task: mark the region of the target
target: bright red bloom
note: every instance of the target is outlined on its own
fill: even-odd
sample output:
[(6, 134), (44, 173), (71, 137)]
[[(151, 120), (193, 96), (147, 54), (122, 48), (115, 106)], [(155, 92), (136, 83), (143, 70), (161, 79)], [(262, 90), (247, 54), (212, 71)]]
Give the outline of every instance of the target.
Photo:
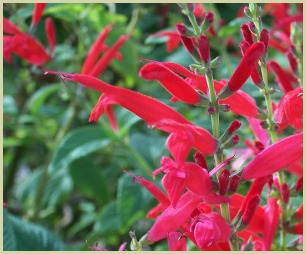
[(179, 76), (173, 72), (165, 66), (157, 62), (147, 64), (140, 69), (139, 74), (143, 79), (148, 80), (157, 80), (175, 97), (186, 103), (192, 104), (196, 104), (200, 101), (200, 97), (198, 93)]
[(21, 32), (17, 26), (10, 22), (7, 18), (3, 17), (3, 32), (9, 34), (13, 35), (18, 33), (22, 33)]
[(34, 7), (34, 12), (32, 16), (32, 24), (36, 26), (39, 22), (41, 18), (41, 17), (46, 5), (46, 3), (36, 3)]
[(243, 24), (240, 29), (244, 39), (249, 45), (252, 45), (253, 44), (253, 40), (252, 33), (250, 30), (249, 26), (247, 24)]
[(122, 35), (116, 42), (113, 46), (108, 49), (104, 54), (97, 62), (93, 67), (93, 68), (88, 74), (94, 77), (96, 77), (100, 76), (108, 65), (109, 63), (115, 55), (121, 46), (127, 41), (129, 37), (125, 35)]
[(292, 84), (288, 78), (288, 77), (285, 72), (279, 64), (273, 60), (270, 60), (268, 63), (268, 68), (274, 72), (276, 77), (276, 80), (279, 86), (283, 92), (285, 94), (294, 89)]
[(52, 18), (48, 17), (45, 22), (46, 22), (45, 25), (45, 29), (49, 45), (52, 52), (54, 52), (55, 48), (55, 40), (56, 42), (55, 33), (55, 29)]
[(227, 84), (223, 90), (219, 93), (219, 98), (223, 99), (230, 96), (231, 95), (236, 91), (240, 89), (244, 84), (249, 76), (250, 76), (262, 55), (265, 53), (265, 47), (264, 43), (261, 42), (257, 42), (250, 46), (245, 53), (241, 61), (231, 77), (227, 83)]
[(291, 49), (290, 51), (286, 52), (286, 54), (290, 67), (293, 72), (296, 72), (297, 70), (297, 60), (293, 54)]
[(198, 51), (201, 58), (204, 63), (208, 63), (208, 62), (210, 59), (210, 48), (208, 40), (205, 35), (200, 35), (198, 39)]
[(84, 62), (83, 65), (81, 73), (84, 74), (89, 74), (89, 73), (92, 69), (93, 68), (95, 63), (96, 63), (101, 52), (101, 44), (102, 46), (104, 42), (110, 31), (111, 31), (112, 25), (109, 24), (104, 28), (96, 40), (92, 45)]
[(206, 249), (213, 244), (220, 242), (228, 242), (229, 238), (230, 238), (231, 230), (228, 224), (224, 218), (220, 214), (215, 212), (205, 214), (201, 214), (195, 218), (191, 226), (191, 230), (193, 231), (194, 237), (198, 246), (202, 251)]
[(24, 33), (19, 33), (15, 35), (14, 34), (12, 41), (12, 48), (14, 53), (28, 62), (32, 64), (40, 66), (51, 59), (51, 58), (42, 45), (35, 39), (29, 35)]
[(288, 137), (281, 140), (275, 143), (268, 147), (256, 156), (244, 169), (242, 173), (242, 178), (248, 180), (250, 179), (263, 177), (274, 173), (288, 166), (297, 160), (302, 158), (303, 150), (302, 144), (303, 142), (303, 133), (299, 133)]
[(280, 127), (279, 132), (280, 132), (289, 125), (293, 127), (298, 130), (302, 130), (303, 126), (303, 98), (302, 100), (303, 92), (303, 88), (299, 87), (287, 93), (281, 100), (274, 114), (275, 119), (279, 126)]

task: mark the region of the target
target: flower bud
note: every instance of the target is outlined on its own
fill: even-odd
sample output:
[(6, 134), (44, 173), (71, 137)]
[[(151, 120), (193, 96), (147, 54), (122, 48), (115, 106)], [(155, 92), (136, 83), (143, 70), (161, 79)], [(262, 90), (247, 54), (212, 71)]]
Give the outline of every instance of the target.
[(237, 120), (234, 120), (231, 124), (228, 129), (228, 133), (230, 137), (236, 130), (238, 130), (241, 126), (241, 122)]
[(291, 69), (294, 73), (295, 72), (297, 71), (297, 60), (293, 54), (292, 51), (290, 51), (286, 53), (287, 58)]
[(252, 33), (251, 32), (248, 25), (247, 24), (243, 24), (240, 29), (244, 39), (246, 41), (250, 44), (248, 45), (252, 45), (253, 43)]
[(251, 32), (256, 33), (256, 28), (255, 24), (252, 20), (248, 22), (248, 25)]
[(205, 158), (202, 153), (201, 153), (197, 151), (193, 156), (193, 157), (195, 161), (199, 166), (203, 168), (208, 169), (207, 163)]
[(267, 29), (263, 29), (260, 34), (260, 41), (264, 43), (265, 47), (265, 52), (267, 53), (268, 46), (269, 40), (269, 33)]
[(235, 175), (231, 177), (230, 181), (229, 190), (230, 194), (235, 193), (238, 188), (240, 181), (240, 177), (239, 175)]
[(288, 183), (284, 183), (281, 185), (281, 189), (280, 191), (281, 197), (285, 204), (287, 204), (289, 200), (290, 194), (290, 190), (287, 184)]
[(219, 104), (219, 107), (222, 112), (229, 112), (230, 110), (230, 105), (228, 104)]
[(201, 32), (204, 32), (210, 27), (214, 20), (214, 14), (211, 12), (207, 12), (205, 15), (204, 19), (201, 25)]
[(180, 36), (181, 35), (183, 36), (186, 35), (187, 31), (186, 27), (183, 23), (179, 23), (176, 25), (176, 29)]
[(257, 207), (260, 203), (260, 197), (257, 195), (253, 195), (249, 200), (246, 208), (242, 216), (242, 223), (245, 225), (251, 224), (250, 223), (255, 213)]
[(218, 181), (219, 179), (219, 194), (223, 196), (224, 195), (226, 194), (228, 187), (229, 182), (229, 178), (230, 174), (228, 170), (226, 170), (226, 169), (222, 171), (220, 175)]
[(260, 126), (264, 129), (268, 129), (269, 127), (269, 125), (267, 121), (262, 121), (260, 124)]
[(255, 143), (255, 147), (259, 153), (265, 149), (264, 145), (259, 141), (256, 141)]
[(215, 113), (216, 112), (216, 108), (213, 106), (209, 106), (209, 107), (207, 112), (209, 112), (207, 113), (211, 115)]
[(205, 63), (208, 63), (210, 59), (210, 48), (208, 40), (205, 35), (200, 35), (200, 37), (198, 39), (198, 52), (202, 61)]

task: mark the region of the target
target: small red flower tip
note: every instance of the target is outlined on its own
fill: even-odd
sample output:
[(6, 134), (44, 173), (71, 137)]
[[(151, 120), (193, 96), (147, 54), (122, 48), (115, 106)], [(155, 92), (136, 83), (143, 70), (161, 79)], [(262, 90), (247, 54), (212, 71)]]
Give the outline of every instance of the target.
[(296, 213), (296, 218), (301, 219), (303, 219), (303, 204), (301, 204), (297, 210)]
[(303, 186), (303, 177), (302, 177), (298, 178), (298, 179), (295, 185), (295, 190), (296, 192), (300, 192), (302, 190)]
[(54, 52), (55, 46), (56, 37), (55, 36), (55, 29), (52, 18), (48, 17), (45, 22), (45, 29), (49, 45), (52, 52)]
[(193, 55), (195, 50), (194, 44), (194, 40), (191, 38), (184, 36), (180, 36), (181, 42), (182, 42), (184, 46), (191, 55)]
[(201, 167), (205, 169), (208, 169), (207, 163), (205, 158), (203, 154), (197, 151), (193, 156), (194, 159), (197, 164)]
[(12, 34), (13, 35), (21, 32), (18, 27), (8, 20), (7, 18), (3, 17), (3, 32), (8, 34)]
[(228, 133), (230, 137), (236, 130), (238, 130), (241, 126), (241, 122), (237, 120), (234, 120), (231, 124), (228, 129)]
[(200, 101), (200, 97), (196, 91), (179, 76), (173, 72), (165, 66), (157, 62), (153, 62), (143, 66), (139, 72), (140, 77), (146, 80), (158, 80), (164, 87), (166, 89), (174, 96), (184, 102), (190, 104), (195, 104)]
[(281, 189), (280, 191), (281, 197), (284, 203), (287, 204), (289, 200), (290, 196), (290, 190), (287, 184), (288, 183), (284, 183), (281, 185)]
[(258, 153), (259, 153), (265, 149), (265, 147), (260, 141), (256, 141), (255, 144), (255, 148), (257, 149)]
[(32, 18), (32, 25), (33, 23), (36, 27), (39, 22), (41, 18), (43, 12), (46, 5), (46, 3), (36, 3), (34, 7), (34, 10)]
[(183, 36), (186, 35), (187, 31), (186, 27), (183, 23), (180, 23), (176, 24), (176, 29), (179, 34), (179, 35)]
[(214, 21), (214, 13), (209, 11), (209, 13), (208, 11), (205, 15), (205, 17), (210, 24)]
[(124, 43), (128, 40), (129, 36), (125, 35), (122, 35), (116, 42), (113, 46), (109, 48), (93, 67), (89, 74), (90, 75), (94, 77), (96, 77), (100, 76), (107, 67), (110, 62), (115, 56), (118, 50), (122, 47)]
[(253, 43), (252, 32), (250, 30), (248, 25), (247, 24), (243, 24), (240, 29), (244, 39), (246, 41), (250, 44), (248, 45), (252, 45)]
[(255, 178), (258, 178), (270, 175), (282, 169), (287, 167), (296, 161), (302, 159), (303, 149), (303, 133), (299, 133), (283, 139), (266, 148), (253, 159), (244, 169), (241, 176), (243, 179), (248, 180)]
[(231, 140), (232, 144), (234, 145), (238, 144), (240, 139), (238, 135), (234, 135)]
[(98, 59), (99, 56), (101, 52), (101, 44), (102, 46), (106, 38), (111, 30), (112, 26), (111, 24), (110, 24), (106, 26), (99, 35), (95, 42), (93, 43), (85, 60), (83, 65), (81, 73), (84, 74), (88, 74), (94, 66), (94, 65)]
[(219, 94), (219, 98), (223, 99), (229, 96), (233, 93), (241, 88), (244, 84), (253, 71), (258, 62), (261, 57), (265, 52), (265, 47), (264, 43), (260, 42), (257, 42), (250, 46), (245, 53), (240, 63), (236, 69), (225, 87)]
[(226, 170), (226, 169), (222, 171), (219, 177), (219, 194), (222, 196), (226, 194), (228, 188), (229, 180), (230, 180), (229, 178), (230, 174), (228, 170)]
[(278, 63), (273, 60), (270, 60), (268, 63), (268, 68), (274, 72), (276, 77), (276, 80), (281, 89), (285, 94), (292, 90), (294, 90), (294, 88), (288, 77), (285, 72)]
[(290, 67), (293, 72), (296, 72), (297, 70), (297, 60), (293, 54), (292, 51), (288, 51), (286, 54)]
[(260, 203), (260, 197), (257, 195), (253, 195), (249, 200), (246, 209), (243, 214), (242, 217), (242, 223), (245, 225), (251, 224), (250, 223), (255, 213), (256, 209)]
[(200, 35), (198, 39), (198, 50), (200, 57), (204, 63), (208, 63), (210, 59), (210, 48), (208, 40), (206, 36), (202, 35)]
[(171, 251), (187, 251), (187, 249), (186, 238), (179, 232), (171, 232), (172, 233), (169, 233), (167, 238), (168, 240), (168, 244), (170, 252)]
[(235, 175), (230, 178), (230, 183), (229, 187), (230, 193), (235, 193), (238, 188), (238, 187), (240, 183), (240, 177), (239, 175)]
[(260, 41), (264, 43), (265, 47), (265, 52), (267, 52), (269, 41), (269, 33), (267, 29), (263, 29), (260, 34)]

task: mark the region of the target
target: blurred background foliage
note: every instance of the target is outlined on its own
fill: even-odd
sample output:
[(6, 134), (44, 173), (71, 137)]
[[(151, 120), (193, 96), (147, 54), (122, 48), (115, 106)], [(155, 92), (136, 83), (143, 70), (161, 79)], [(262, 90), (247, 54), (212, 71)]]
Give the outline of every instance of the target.
[[(157, 130), (151, 130), (136, 116), (122, 108), (115, 107), (119, 128), (118, 133), (113, 132), (104, 116), (96, 123), (88, 123), (89, 114), (99, 97), (98, 93), (71, 83), (63, 83), (57, 76), (45, 76), (42, 70), (27, 63), (14, 55), (12, 64), (4, 63), (3, 111), (4, 123), (3, 157), (4, 177), (4, 202), (8, 203), (4, 211), (4, 250), (89, 250), (88, 246), (98, 244), (110, 250), (117, 250), (121, 243), (130, 241), (128, 231), (135, 231), (139, 238), (148, 231), (153, 221), (145, 218), (146, 214), (157, 203), (146, 190), (133, 182), (131, 177), (123, 173), (122, 168), (151, 180), (149, 172), (159, 167), (160, 157), (168, 154), (165, 145), (165, 134)], [(174, 61), (187, 67), (193, 61), (182, 46), (170, 53), (166, 53), (166, 38), (148, 39), (149, 35), (165, 29), (173, 29), (174, 25), (185, 20), (177, 4), (125, 4), (103, 3), (91, 4), (64, 4), (48, 3), (34, 36), (44, 45), (48, 45), (44, 30), (44, 20), (48, 17), (52, 17), (56, 27), (56, 50), (54, 59), (46, 64), (45, 69), (72, 73), (81, 71), (81, 67), (90, 47), (104, 27), (111, 22), (114, 26), (107, 39), (107, 45), (111, 45), (123, 34), (130, 34), (130, 38), (120, 50), (124, 58), (124, 61), (113, 60), (100, 79), (113, 85), (130, 88), (159, 99), (175, 108), (191, 121), (210, 130), (211, 124), (205, 109), (186, 105), (179, 102), (175, 104), (169, 102), (170, 95), (156, 82), (147, 82), (139, 78), (138, 73), (142, 58), (160, 61)], [(211, 40), (213, 58), (219, 55), (227, 58), (215, 72), (215, 79), (228, 79), (240, 59), (240, 51), (238, 45), (241, 39), (240, 26), (246, 19), (236, 17), (242, 4), (204, 4), (204, 10), (214, 10), (217, 24), (222, 18), (224, 25), (217, 28), (218, 35)], [(4, 6), (4, 15), (26, 32), (29, 28), (34, 5), (11, 3)], [(257, 89), (248, 81), (244, 89), (257, 100), (258, 104), (263, 103)], [(240, 134), (241, 140), (238, 146), (243, 147), (243, 140), (253, 137), (249, 128), (241, 128)], [(233, 117), (232, 113), (222, 114), (221, 125), (225, 130)], [(152, 246), (152, 250), (164, 250), (168, 247), (164, 241)], [(276, 56), (280, 64), (287, 66), (285, 58)], [(264, 26), (270, 27), (269, 17), (264, 17)], [(240, 193), (245, 193), (249, 185), (245, 184), (240, 189)], [(223, 40), (230, 38), (233, 43), (227, 47)], [(161, 178), (157, 177), (153, 182), (159, 184)], [(213, 158), (208, 158), (211, 167)], [(239, 116), (245, 127), (245, 120)], [(275, 57), (273, 49), (270, 54)]]

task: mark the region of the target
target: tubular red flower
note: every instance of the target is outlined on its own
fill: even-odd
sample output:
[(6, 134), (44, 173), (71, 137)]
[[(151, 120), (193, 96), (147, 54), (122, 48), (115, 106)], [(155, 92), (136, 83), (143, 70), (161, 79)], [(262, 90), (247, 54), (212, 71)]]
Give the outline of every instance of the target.
[(240, 29), (245, 41), (248, 42), (249, 45), (252, 45), (253, 43), (252, 32), (250, 30), (248, 25), (247, 24), (243, 24), (240, 28)]
[(197, 151), (193, 156), (194, 159), (197, 164), (201, 167), (205, 169), (208, 169), (207, 163), (205, 158), (204, 155)]
[(46, 5), (46, 3), (36, 3), (34, 7), (34, 10), (32, 18), (32, 25), (33, 23), (36, 27), (39, 22), (41, 18), (43, 12)]
[(52, 18), (48, 17), (45, 22), (45, 29), (49, 45), (52, 52), (54, 52), (55, 46), (55, 40), (56, 42), (55, 33), (55, 29)]
[(261, 33), (260, 34), (260, 41), (264, 43), (265, 47), (265, 52), (267, 52), (269, 41), (269, 33), (267, 29), (262, 29)]
[(13, 36), (12, 44), (13, 52), (30, 63), (36, 65), (42, 65), (46, 62), (50, 60), (51, 58), (40, 43), (32, 37), (30, 35), (23, 33), (19, 33)]
[(127, 41), (129, 37), (125, 35), (122, 35), (116, 42), (113, 46), (109, 48), (109, 50), (104, 53), (104, 54), (98, 61), (94, 66), (93, 68), (88, 74), (92, 76), (96, 77), (100, 76), (108, 65), (109, 63), (115, 55), (121, 46)]
[(293, 72), (296, 72), (297, 70), (297, 60), (293, 54), (292, 51), (288, 51), (286, 54), (290, 67)]
[(3, 35), (3, 56), (5, 60), (9, 63), (13, 62), (12, 61), (12, 57), (13, 49), (12, 45), (13, 37), (11, 36)]
[(173, 109), (161, 102), (153, 98), (124, 88), (112, 86), (91, 76), (80, 74), (71, 74), (56, 72), (45, 72), (47, 73), (58, 74), (63, 76), (67, 80), (78, 82), (87, 87), (105, 94), (101, 97), (98, 103), (94, 109), (92, 114), (96, 120), (104, 111), (107, 104), (118, 104), (137, 115), (153, 127), (155, 126), (161, 130), (172, 133), (184, 129), (188, 131), (193, 137), (193, 142), (192, 146), (196, 149), (205, 154), (213, 154), (216, 148), (216, 142), (211, 134), (206, 130), (194, 125)]
[(167, 237), (168, 241), (169, 250), (172, 251), (187, 251), (187, 246), (185, 237), (180, 233), (178, 232), (170, 232)]
[(226, 169), (222, 171), (220, 175), (218, 181), (219, 179), (219, 194), (222, 196), (226, 194), (228, 188), (229, 180), (230, 180), (229, 178), (230, 174), (228, 170), (226, 170)]
[(260, 202), (260, 197), (257, 195), (251, 196), (248, 202), (245, 210), (243, 214), (242, 215), (242, 223), (245, 225), (251, 224), (250, 223), (257, 208)]
[(157, 62), (153, 62), (143, 66), (139, 72), (140, 77), (146, 80), (158, 80), (171, 94), (185, 103), (194, 104), (198, 103), (200, 101), (200, 97), (196, 91), (190, 86), (180, 77), (165, 66), (162, 65)]
[(285, 128), (286, 128), (288, 124), (298, 130), (302, 130), (303, 126), (303, 101), (302, 97), (303, 93), (303, 88), (300, 87), (293, 90), (294, 91), (289, 91), (281, 100), (277, 108), (274, 113), (274, 117), (280, 128), (279, 131), (280, 132)]
[(282, 199), (285, 204), (287, 204), (289, 200), (290, 196), (290, 190), (287, 184), (288, 183), (283, 183), (281, 186), (280, 192), (281, 196)]
[(148, 233), (148, 240), (152, 242), (158, 241), (167, 237), (168, 233), (175, 231), (187, 221), (198, 205), (201, 201), (200, 197), (190, 192), (186, 192), (180, 199), (175, 209), (171, 205), (160, 215)]
[(288, 166), (297, 160), (302, 158), (303, 150), (302, 144), (303, 142), (303, 133), (299, 133), (294, 135), (290, 136), (279, 141), (268, 147), (256, 156), (244, 169), (242, 173), (242, 178), (248, 180), (250, 179), (263, 177), (274, 173)]
[(228, 133), (230, 137), (234, 132), (240, 128), (241, 124), (241, 122), (237, 120), (234, 120), (231, 124), (228, 129)]
[(257, 42), (250, 46), (243, 57), (240, 63), (236, 69), (225, 87), (226, 88), (219, 93), (219, 98), (223, 99), (229, 96), (233, 93), (241, 88), (253, 71), (259, 60), (264, 53), (265, 51), (265, 47), (264, 43), (260, 42)]
[(99, 56), (101, 52), (101, 46), (104, 42), (106, 38), (111, 30), (112, 26), (111, 23), (104, 28), (96, 40), (92, 45), (86, 58), (83, 65), (81, 73), (83, 74), (87, 74), (91, 71), (94, 66), (94, 65), (98, 59)]
[(238, 187), (240, 183), (240, 177), (239, 175), (235, 175), (230, 178), (229, 190), (231, 193), (235, 193), (238, 188)]
[(169, 53), (170, 53), (180, 45), (180, 38), (179, 34), (175, 31), (162, 31), (155, 33), (149, 36), (152, 37), (167, 37), (166, 51)]
[(270, 251), (271, 247), (278, 225), (280, 214), (280, 209), (278, 203), (278, 199), (276, 198), (268, 198), (266, 207), (265, 208), (265, 216), (264, 231), (264, 235), (265, 251)]
[(285, 94), (294, 89), (292, 84), (285, 73), (285, 72), (278, 63), (273, 60), (271, 60), (268, 62), (268, 66), (275, 74), (277, 83), (281, 89)]
[(21, 32), (18, 27), (8, 20), (7, 18), (3, 17), (3, 32), (9, 34), (13, 35), (16, 34), (21, 33)]
[(210, 59), (210, 48), (208, 40), (205, 35), (200, 35), (198, 39), (198, 51), (201, 58), (204, 63), (208, 63), (208, 62)]

